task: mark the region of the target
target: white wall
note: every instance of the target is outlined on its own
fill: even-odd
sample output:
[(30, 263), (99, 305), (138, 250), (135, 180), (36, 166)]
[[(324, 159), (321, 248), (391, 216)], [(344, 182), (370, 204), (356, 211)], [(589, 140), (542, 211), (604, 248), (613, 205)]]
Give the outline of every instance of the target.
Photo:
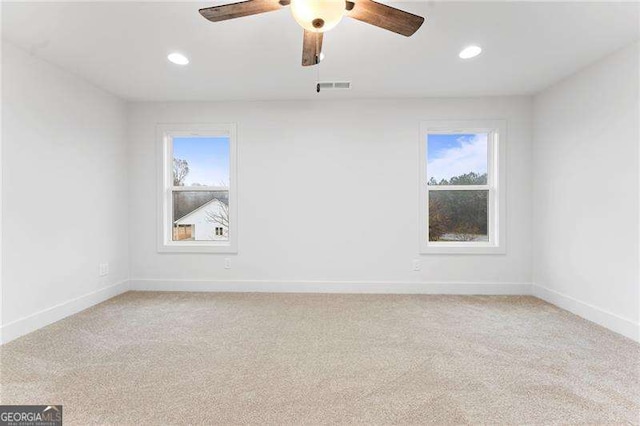
[[(530, 97), (377, 101), (331, 101), (190, 103), (134, 103), (129, 110), (130, 175), (131, 273), (135, 288), (146, 289), (279, 289), (273, 283), (293, 283), (306, 284), (317, 290), (357, 289), (355, 282), (377, 283), (387, 290), (394, 285), (401, 290), (414, 283), (444, 283), (424, 289), (442, 292), (453, 291), (477, 292), (479, 287), (454, 284), (484, 283), (488, 292), (528, 292), (531, 278), (531, 238)], [(435, 119), (508, 119), (507, 171), (508, 175), (508, 243), (506, 255), (418, 255), (418, 146), (420, 121)], [(216, 123), (235, 122), (239, 126), (239, 255), (183, 254), (165, 254), (156, 252), (157, 123)], [(411, 272), (413, 258), (422, 259), (422, 272)], [(224, 270), (224, 257), (231, 258), (232, 269)], [(223, 283), (222, 287), (208, 286), (206, 281)], [(322, 281), (317, 286), (299, 282)]]
[(638, 59), (640, 51), (637, 42), (536, 95), (534, 105), (533, 179), (534, 183), (534, 280), (537, 294), (559, 305), (629, 336), (638, 338), (639, 292), (639, 152)]
[[(2, 170), (2, 226), (3, 230), (2, 251), (2, 330), (4, 342), (90, 305), (121, 291), (128, 276), (127, 202), (128, 196), (126, 129), (126, 107), (123, 102), (70, 74), (32, 56), (7, 42), (2, 43), (2, 141), (3, 145)], [(98, 278), (98, 265), (103, 262), (110, 262), (110, 275)]]

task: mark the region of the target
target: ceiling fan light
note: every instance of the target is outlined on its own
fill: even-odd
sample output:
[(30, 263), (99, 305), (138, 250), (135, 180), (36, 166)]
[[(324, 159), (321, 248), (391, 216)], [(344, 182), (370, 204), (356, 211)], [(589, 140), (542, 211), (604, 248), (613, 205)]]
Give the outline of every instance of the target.
[(465, 48), (459, 53), (459, 57), (462, 59), (469, 59), (473, 58), (477, 56), (482, 52), (482, 48), (476, 45), (470, 45)]
[(189, 64), (189, 59), (185, 56), (179, 53), (175, 52), (168, 55), (167, 59), (171, 62), (177, 65), (181, 65), (183, 66)]
[(325, 32), (333, 28), (339, 23), (343, 16), (345, 11), (345, 0), (291, 0), (290, 6), (293, 17), (303, 29), (313, 32)]

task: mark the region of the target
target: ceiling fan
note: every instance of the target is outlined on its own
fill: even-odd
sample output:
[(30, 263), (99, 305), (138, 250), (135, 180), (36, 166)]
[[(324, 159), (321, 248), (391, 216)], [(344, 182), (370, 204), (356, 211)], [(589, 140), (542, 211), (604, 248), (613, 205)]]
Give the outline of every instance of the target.
[(216, 22), (278, 10), (290, 5), (293, 17), (304, 28), (302, 66), (311, 66), (319, 63), (322, 47), (323, 33), (335, 27), (341, 20), (345, 16), (391, 31), (408, 37), (414, 34), (424, 22), (424, 18), (371, 0), (247, 0), (241, 2), (199, 9), (200, 14), (209, 21)]

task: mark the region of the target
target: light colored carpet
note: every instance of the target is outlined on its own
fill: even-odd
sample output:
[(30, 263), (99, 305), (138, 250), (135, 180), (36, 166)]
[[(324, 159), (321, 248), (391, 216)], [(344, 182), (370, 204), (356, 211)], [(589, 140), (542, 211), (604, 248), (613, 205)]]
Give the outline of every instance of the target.
[(6, 404), (64, 404), (65, 424), (351, 424), (484, 423), (496, 424), (639, 423), (640, 410), (640, 345), (532, 297), (369, 295), (159, 293), (130, 292), (10, 343), (1, 348), (1, 403)]

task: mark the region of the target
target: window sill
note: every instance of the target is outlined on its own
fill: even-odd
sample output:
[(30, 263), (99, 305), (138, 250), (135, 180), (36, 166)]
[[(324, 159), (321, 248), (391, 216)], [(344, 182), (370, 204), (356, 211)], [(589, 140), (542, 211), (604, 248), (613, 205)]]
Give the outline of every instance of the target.
[(158, 247), (158, 253), (198, 253), (221, 254), (237, 254), (238, 252), (237, 247), (233, 244), (229, 243), (221, 244), (213, 244), (209, 243), (201, 244), (164, 244)]
[(455, 243), (440, 243), (438, 244), (431, 244), (423, 245), (420, 250), (420, 254), (476, 254), (480, 255), (485, 254), (506, 254), (506, 248), (503, 246), (490, 245), (490, 244), (485, 245), (473, 244), (475, 245)]

